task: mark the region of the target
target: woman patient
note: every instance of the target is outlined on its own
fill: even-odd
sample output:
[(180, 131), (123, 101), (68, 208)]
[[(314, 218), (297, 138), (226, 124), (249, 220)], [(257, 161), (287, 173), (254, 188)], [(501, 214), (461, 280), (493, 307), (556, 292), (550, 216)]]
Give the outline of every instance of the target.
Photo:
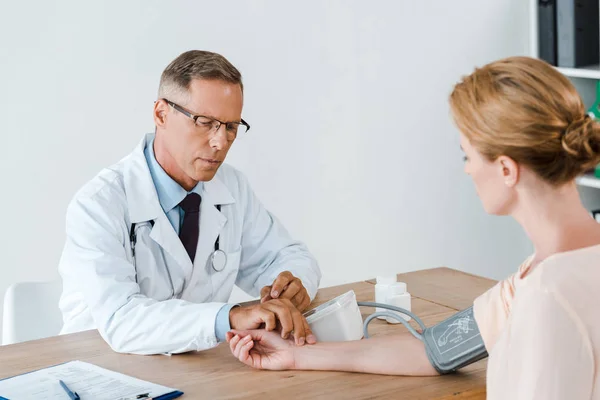
[[(600, 399), (599, 366), (595, 361), (600, 359), (600, 224), (593, 220), (581, 203), (574, 178), (600, 163), (600, 123), (588, 118), (581, 99), (570, 81), (549, 65), (539, 60), (523, 57), (513, 57), (494, 62), (476, 70), (456, 85), (450, 97), (451, 112), (460, 131), (461, 146), (465, 154), (465, 172), (470, 175), (486, 211), (491, 214), (512, 216), (523, 228), (534, 245), (535, 252), (519, 268), (517, 272), (475, 300), (474, 313), (489, 356), (487, 379), (488, 399)], [(230, 331), (228, 341), (232, 352), (240, 361), (255, 368), (274, 369), (334, 370), (397, 375), (435, 375), (436, 371), (428, 361), (423, 343), (408, 333), (343, 343), (321, 343), (300, 347), (271, 331)], [(395, 353), (402, 357), (388, 357)]]

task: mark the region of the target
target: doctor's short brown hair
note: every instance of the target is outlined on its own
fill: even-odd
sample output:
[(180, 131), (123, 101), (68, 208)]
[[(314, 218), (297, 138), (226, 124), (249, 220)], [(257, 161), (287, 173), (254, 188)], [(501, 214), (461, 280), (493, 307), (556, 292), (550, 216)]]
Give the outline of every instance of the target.
[(239, 84), (243, 93), (243, 86), (241, 73), (226, 58), (219, 54), (207, 51), (196, 50), (192, 50), (183, 53), (176, 58), (166, 67), (161, 76), (158, 93), (158, 98), (164, 98), (173, 101), (180, 100), (182, 96), (186, 96), (191, 82), (194, 79), (219, 80), (235, 84)]

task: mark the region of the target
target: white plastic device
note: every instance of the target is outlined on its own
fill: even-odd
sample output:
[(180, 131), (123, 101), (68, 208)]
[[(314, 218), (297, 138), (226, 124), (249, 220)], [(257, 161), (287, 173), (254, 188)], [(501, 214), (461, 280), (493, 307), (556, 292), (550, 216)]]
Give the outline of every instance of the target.
[[(407, 287), (406, 283), (402, 282), (396, 282), (388, 287), (387, 297), (385, 303), (394, 306), (402, 308), (406, 310), (411, 311), (411, 295), (407, 291)], [(410, 316), (401, 313), (390, 311), (395, 314), (399, 317), (403, 318), (407, 321), (411, 320)], [(399, 320), (394, 318), (386, 317), (386, 322), (393, 324), (398, 324), (401, 322)]]
[(363, 320), (356, 300), (356, 296), (353, 289), (305, 313), (304, 316), (317, 340), (323, 342), (360, 340), (363, 336)]
[[(387, 301), (389, 287), (397, 282), (397, 278), (394, 274), (394, 276), (377, 276), (376, 280), (375, 291), (375, 302), (379, 303), (388, 304), (388, 299)], [(387, 310), (380, 308), (376, 308), (376, 312), (382, 312)], [(378, 319), (384, 320), (387, 319), (383, 316), (379, 316)]]

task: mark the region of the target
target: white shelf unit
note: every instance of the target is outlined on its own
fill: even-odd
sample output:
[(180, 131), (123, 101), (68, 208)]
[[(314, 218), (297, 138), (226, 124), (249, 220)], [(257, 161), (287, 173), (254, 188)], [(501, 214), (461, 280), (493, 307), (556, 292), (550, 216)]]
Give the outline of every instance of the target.
[(595, 177), (593, 174), (587, 174), (577, 178), (577, 183), (581, 186), (596, 188), (600, 189), (600, 178)]
[[(578, 90), (581, 94), (588, 107), (593, 103), (596, 91), (595, 90), (596, 83), (600, 78), (600, 65), (592, 65), (584, 67), (574, 68), (555, 67), (564, 75), (571, 78), (575, 78), (573, 81)], [(537, 58), (539, 56), (538, 37), (538, 4), (539, 0), (530, 0), (530, 55)], [(584, 187), (600, 189), (600, 179), (591, 174), (587, 174), (577, 179), (577, 184)]]
[(566, 76), (574, 78), (583, 78), (596, 80), (600, 80), (600, 65), (595, 65), (579, 68), (569, 68), (557, 67), (558, 71), (559, 71)]

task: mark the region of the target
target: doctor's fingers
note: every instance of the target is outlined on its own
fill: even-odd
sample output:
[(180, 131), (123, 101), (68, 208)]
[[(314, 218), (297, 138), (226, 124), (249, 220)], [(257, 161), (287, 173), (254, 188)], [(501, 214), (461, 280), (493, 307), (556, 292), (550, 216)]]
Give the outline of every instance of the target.
[(270, 305), (276, 313), (281, 325), (281, 337), (286, 339), (292, 331), (296, 345), (303, 345), (306, 341), (307, 337), (310, 333), (307, 322), (303, 316), (289, 300), (281, 299), (283, 300), (273, 300), (263, 305)]
[(280, 273), (273, 283), (272, 288), (270, 295), (274, 298), (278, 298), (281, 293), (283, 292), (286, 287), (292, 280), (296, 279), (292, 274), (292, 273), (288, 271), (283, 271), (285, 272)]
[(272, 299), (271, 295), (270, 295), (272, 288), (272, 286), (266, 286), (261, 289), (260, 294), (261, 299), (261, 303), (263, 303)]
[[(294, 310), (296, 311), (291, 313), (294, 319), (294, 335), (297, 345), (303, 345), (306, 343), (313, 344), (317, 341), (311, 330), (306, 320), (302, 314), (298, 310)], [(296, 327), (301, 326), (303, 329), (303, 333), (298, 332)]]
[(276, 329), (278, 316), (276, 314), (270, 307), (265, 307), (266, 303), (261, 305), (253, 310), (257, 318), (265, 324), (265, 330), (272, 331)]
[[(297, 308), (293, 302), (287, 299), (276, 299), (264, 304), (276, 304), (281, 303), (288, 308), (292, 318), (293, 324), (293, 330), (295, 342), (298, 345), (302, 345), (306, 343), (310, 344), (314, 344), (317, 340), (310, 327), (306, 319), (298, 308)], [(280, 320), (282, 332), (282, 336), (285, 340), (287, 337), (287, 329), (283, 327), (283, 322)], [(304, 289), (303, 291), (307, 294), (305, 299), (303, 302), (307, 305), (303, 307), (306, 308), (310, 302), (310, 298)]]
[(301, 312), (305, 311), (308, 306), (309, 306), (311, 301), (309, 296), (306, 290), (302, 290), (294, 296), (291, 300), (291, 302), (295, 305), (297, 309)]
[(294, 279), (290, 281), (288, 285), (282, 291), (279, 296), (280, 299), (290, 299), (294, 298), (297, 294), (305, 290), (299, 278), (294, 278)]
[(289, 301), (285, 301), (290, 304), (289, 305), (280, 300), (270, 300), (270, 301), (263, 303), (262, 306), (265, 309), (271, 312), (276, 318), (281, 326), (281, 338), (287, 339), (289, 335), (294, 329), (294, 321), (292, 317), (292, 313), (291, 309), (296, 309)]

